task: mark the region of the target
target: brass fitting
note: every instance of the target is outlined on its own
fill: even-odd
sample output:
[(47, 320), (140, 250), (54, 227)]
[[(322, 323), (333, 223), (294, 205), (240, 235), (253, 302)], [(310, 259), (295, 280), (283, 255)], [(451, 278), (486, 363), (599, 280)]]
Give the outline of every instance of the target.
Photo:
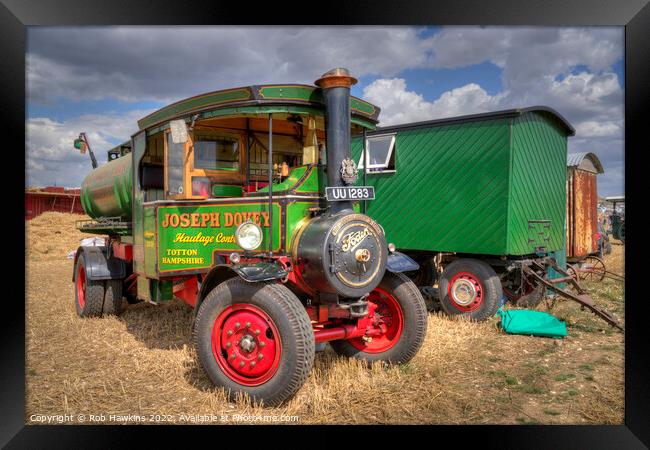
[(358, 262), (367, 262), (370, 260), (371, 254), (369, 250), (367, 249), (357, 249), (355, 253), (355, 257)]

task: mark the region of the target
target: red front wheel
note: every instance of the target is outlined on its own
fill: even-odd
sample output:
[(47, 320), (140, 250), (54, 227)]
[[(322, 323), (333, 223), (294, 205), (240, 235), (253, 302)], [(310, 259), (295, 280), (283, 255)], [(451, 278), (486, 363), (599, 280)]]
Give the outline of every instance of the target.
[(254, 400), (268, 406), (278, 405), (293, 395), (304, 383), (313, 365), (315, 349), (314, 335), (309, 317), (299, 300), (286, 286), (275, 283), (248, 283), (238, 278), (232, 278), (217, 286), (208, 294), (199, 307), (194, 325), (193, 338), (199, 360), (209, 378), (216, 385), (224, 388), (232, 401), (241, 393), (248, 394)]
[(369, 318), (374, 329), (372, 335), (346, 340), (332, 341), (331, 346), (339, 354), (369, 361), (383, 361), (391, 363), (405, 363), (414, 357), (424, 341), (427, 328), (427, 310), (423, 297), (413, 282), (406, 275), (387, 272), (378, 287), (368, 295), (369, 309)]

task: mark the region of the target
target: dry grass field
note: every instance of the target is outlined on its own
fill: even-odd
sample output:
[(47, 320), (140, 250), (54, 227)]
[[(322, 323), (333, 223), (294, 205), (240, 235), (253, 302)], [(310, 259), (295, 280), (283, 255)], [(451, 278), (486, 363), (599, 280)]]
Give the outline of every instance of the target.
[[(495, 319), (479, 324), (431, 313), (425, 346), (408, 365), (397, 367), (374, 366), (369, 369), (356, 362), (337, 357), (330, 348), (317, 354), (315, 367), (306, 384), (292, 400), (278, 408), (261, 408), (244, 399), (233, 404), (226, 401), (222, 391), (213, 387), (197, 362), (190, 340), (191, 309), (178, 300), (159, 306), (147, 304), (130, 305), (120, 317), (81, 319), (75, 315), (71, 260), (65, 257), (85, 235), (74, 230), (74, 220), (81, 216), (47, 213), (27, 223), (26, 274), (26, 423), (110, 423), (193, 423), (274, 422), (309, 423), (560, 424), (621, 424), (624, 416), (624, 335), (571, 301), (557, 301), (550, 311), (568, 324), (568, 337), (562, 340), (503, 334)], [(624, 289), (621, 282), (607, 281), (587, 285), (598, 303), (624, 320)], [(623, 246), (616, 241), (607, 259), (608, 269), (623, 274)], [(549, 305), (541, 304), (538, 309), (546, 311)]]

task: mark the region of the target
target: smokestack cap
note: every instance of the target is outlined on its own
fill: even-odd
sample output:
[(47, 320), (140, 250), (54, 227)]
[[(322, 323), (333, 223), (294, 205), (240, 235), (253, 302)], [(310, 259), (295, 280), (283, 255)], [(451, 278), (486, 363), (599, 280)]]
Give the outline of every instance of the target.
[(357, 83), (357, 79), (351, 76), (347, 68), (336, 68), (329, 71), (324, 74), (317, 80), (315, 82), (316, 85), (324, 89), (335, 87), (348, 87), (348, 88)]

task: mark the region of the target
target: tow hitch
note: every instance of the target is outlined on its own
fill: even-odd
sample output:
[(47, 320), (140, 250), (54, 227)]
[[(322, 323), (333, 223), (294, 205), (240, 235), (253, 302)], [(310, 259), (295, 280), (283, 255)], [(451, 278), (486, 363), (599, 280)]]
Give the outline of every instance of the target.
[[(565, 270), (558, 266), (555, 260), (551, 258), (546, 258), (536, 261), (528, 261), (522, 267), (524, 274), (528, 276), (531, 281), (542, 284), (559, 295), (579, 303), (583, 308), (585, 307), (604, 320), (609, 324), (623, 331), (624, 329), (610, 312), (596, 305), (593, 299), (580, 285), (576, 279)], [(546, 273), (546, 264), (562, 275), (558, 278), (549, 279), (545, 276), (540, 276), (539, 271)], [(576, 292), (576, 294), (566, 289), (562, 289), (558, 285), (562, 283), (567, 283), (572, 285)]]

